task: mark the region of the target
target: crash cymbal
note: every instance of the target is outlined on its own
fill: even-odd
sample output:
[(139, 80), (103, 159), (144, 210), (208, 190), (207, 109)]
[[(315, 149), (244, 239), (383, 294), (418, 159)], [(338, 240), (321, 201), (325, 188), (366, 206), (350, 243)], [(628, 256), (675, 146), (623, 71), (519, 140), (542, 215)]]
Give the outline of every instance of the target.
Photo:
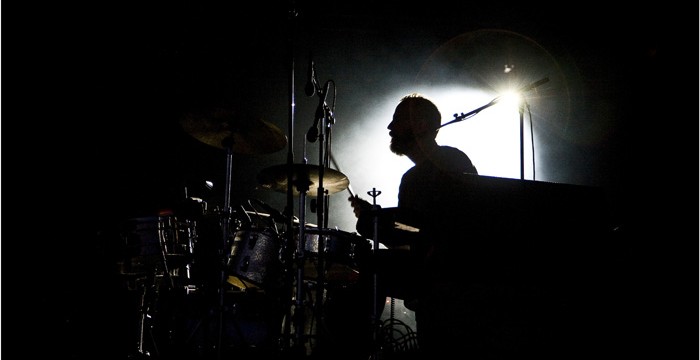
[[(320, 182), (320, 166), (304, 164), (293, 164), (293, 173), (292, 177), (294, 196), (300, 195), (300, 189), (304, 189), (308, 190), (309, 194), (315, 194)], [(262, 188), (273, 190), (279, 192), (286, 193), (288, 185), (288, 164), (283, 164), (266, 168), (258, 174), (257, 179)], [(328, 194), (333, 194), (349, 188), (349, 179), (339, 171), (326, 167), (323, 176), (323, 188), (328, 191)]]
[(180, 120), (183, 130), (198, 140), (208, 145), (221, 149), (228, 149), (229, 145), (234, 153), (245, 154), (267, 154), (276, 152), (284, 148), (287, 143), (287, 138), (279, 128), (267, 121), (235, 116), (232, 110), (216, 109), (205, 113), (188, 113)]

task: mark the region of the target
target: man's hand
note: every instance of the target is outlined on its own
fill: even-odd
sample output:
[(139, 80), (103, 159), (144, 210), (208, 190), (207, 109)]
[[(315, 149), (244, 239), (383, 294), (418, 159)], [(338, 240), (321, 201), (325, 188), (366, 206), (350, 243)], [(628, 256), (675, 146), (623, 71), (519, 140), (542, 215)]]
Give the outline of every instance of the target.
[(359, 218), (361, 213), (365, 211), (368, 211), (372, 209), (372, 204), (365, 200), (360, 198), (356, 195), (348, 197), (348, 200), (353, 208), (353, 211), (357, 219), (358, 218)]

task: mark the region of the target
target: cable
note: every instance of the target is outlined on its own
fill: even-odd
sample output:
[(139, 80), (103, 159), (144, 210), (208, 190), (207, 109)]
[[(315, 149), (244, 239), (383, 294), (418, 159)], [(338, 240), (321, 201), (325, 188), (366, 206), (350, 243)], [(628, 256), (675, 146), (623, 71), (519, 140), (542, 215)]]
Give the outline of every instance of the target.
[(392, 304), (391, 317), (382, 322), (382, 341), (384, 345), (384, 351), (391, 353), (399, 353), (414, 352), (419, 349), (417, 334), (412, 328), (405, 323), (399, 320), (394, 318), (394, 298), (391, 298)]

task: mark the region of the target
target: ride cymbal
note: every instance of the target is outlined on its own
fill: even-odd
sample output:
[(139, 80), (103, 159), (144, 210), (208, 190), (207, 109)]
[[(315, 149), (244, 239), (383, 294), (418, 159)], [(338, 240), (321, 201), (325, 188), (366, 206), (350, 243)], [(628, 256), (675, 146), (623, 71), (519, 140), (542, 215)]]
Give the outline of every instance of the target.
[(246, 118), (236, 117), (231, 110), (217, 109), (206, 113), (188, 113), (180, 121), (183, 130), (196, 139), (208, 145), (221, 149), (231, 148), (233, 153), (246, 154), (268, 154), (276, 152), (284, 148), (287, 143), (287, 137), (278, 127), (264, 120), (258, 120)]
[[(294, 196), (298, 196), (303, 189), (307, 191), (317, 189), (320, 184), (320, 166), (304, 164), (293, 164), (292, 169), (292, 179)], [(257, 179), (262, 188), (273, 190), (279, 192), (286, 193), (288, 186), (288, 173), (289, 165), (288, 164), (277, 165), (264, 169), (258, 174)], [(349, 185), (349, 179), (339, 171), (326, 167), (325, 166), (323, 176), (323, 187), (330, 195), (347, 189)]]

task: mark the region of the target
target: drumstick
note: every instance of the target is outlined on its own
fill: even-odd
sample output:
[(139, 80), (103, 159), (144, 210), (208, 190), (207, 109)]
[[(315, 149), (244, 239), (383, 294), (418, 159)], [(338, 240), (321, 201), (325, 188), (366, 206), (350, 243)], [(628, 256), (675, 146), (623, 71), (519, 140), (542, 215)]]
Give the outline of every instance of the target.
[[(339, 167), (335, 159), (331, 153), (330, 157), (331, 161), (339, 172), (343, 173)], [(347, 190), (352, 197), (355, 197), (355, 195), (350, 184), (348, 184)]]
[(354, 192), (353, 192), (350, 184), (348, 184), (348, 186), (347, 190), (352, 197), (356, 196), (355, 195)]

